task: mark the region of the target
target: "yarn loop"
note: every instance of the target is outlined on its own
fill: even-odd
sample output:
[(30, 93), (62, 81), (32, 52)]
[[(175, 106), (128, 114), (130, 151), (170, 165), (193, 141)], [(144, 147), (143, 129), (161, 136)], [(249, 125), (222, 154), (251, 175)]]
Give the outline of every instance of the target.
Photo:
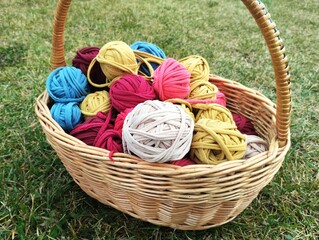
[(154, 70), (156, 70), (159, 65), (166, 59), (166, 56), (164, 52), (161, 48), (154, 44), (146, 42), (138, 41), (129, 46), (134, 50), (135, 55), (138, 60), (139, 72), (144, 75), (150, 78), (153, 74)]
[(226, 107), (226, 98), (224, 94), (220, 91), (218, 89), (216, 99), (187, 99), (185, 100), (191, 104), (191, 105), (200, 104), (218, 104), (222, 106)]

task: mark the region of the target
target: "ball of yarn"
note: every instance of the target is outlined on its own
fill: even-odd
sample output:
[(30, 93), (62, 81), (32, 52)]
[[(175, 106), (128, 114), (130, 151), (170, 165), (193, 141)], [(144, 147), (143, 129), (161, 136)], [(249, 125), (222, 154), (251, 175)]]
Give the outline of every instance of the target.
[(120, 112), (128, 108), (134, 107), (138, 104), (143, 102), (147, 100), (152, 100), (156, 98), (156, 95), (153, 87), (143, 76), (132, 74), (126, 74), (119, 79), (111, 85), (110, 90), (110, 96), (113, 107)]
[[(107, 115), (101, 112), (99, 112), (96, 116), (88, 119), (84, 122), (83, 123), (76, 126), (70, 133), (70, 135), (74, 136), (88, 145), (93, 146), (97, 135), (99, 131), (103, 125), (106, 121), (107, 117)], [(107, 126), (106, 129), (111, 128), (111, 126)]]
[(206, 118), (210, 119), (217, 120), (224, 122), (234, 123), (231, 112), (225, 107), (218, 104), (196, 104), (192, 106), (197, 109), (198, 109), (198, 111), (196, 115), (195, 122), (196, 122), (200, 119)]
[(191, 75), (190, 79), (191, 83), (195, 82), (196, 81), (208, 81), (209, 79), (210, 68), (208, 63), (203, 57), (195, 55), (190, 55), (192, 56), (189, 56), (179, 60), (180, 63), (189, 71)]
[(239, 132), (234, 124), (227, 122), (222, 122), (217, 120), (205, 119), (200, 119), (195, 125), (193, 138), (190, 153), (190, 159), (198, 163), (217, 164), (229, 160), (239, 159), (243, 157), (245, 153), (246, 149), (246, 140), (244, 135)]
[[(129, 46), (134, 50), (135, 55), (136, 55), (144, 59), (140, 62), (139, 67), (139, 71), (143, 73), (147, 76), (151, 76), (154, 70), (156, 70), (161, 63), (162, 63), (163, 59), (166, 59), (166, 56), (164, 52), (161, 48), (154, 44), (146, 42), (138, 41)], [(150, 70), (149, 65), (145, 63), (145, 61), (150, 64), (151, 68)]]
[(66, 103), (69, 102), (81, 102), (89, 92), (89, 87), (86, 76), (82, 73), (80, 69), (74, 67), (70, 67), (64, 66), (66, 67), (61, 67), (57, 68), (50, 73), (46, 81), (46, 88), (50, 97), (56, 102)]
[(187, 166), (195, 164), (193, 161), (188, 158), (184, 158), (182, 159), (174, 161), (172, 161), (169, 163), (175, 165), (180, 166)]
[(94, 146), (109, 150), (109, 151), (116, 152), (123, 152), (122, 141), (122, 140), (121, 136), (119, 132), (114, 130), (115, 129), (106, 129), (96, 140), (94, 143)]
[(245, 154), (243, 158), (245, 159), (250, 158), (260, 153), (264, 152), (268, 150), (268, 144), (265, 140), (258, 136), (254, 135), (246, 135), (246, 139), (247, 147)]
[(78, 103), (74, 102), (70, 102), (68, 103), (54, 103), (51, 108), (50, 111), (52, 117), (66, 132), (70, 132), (73, 128), (82, 122), (80, 106), (79, 108)]
[(190, 116), (180, 107), (169, 102), (164, 102), (156, 100), (150, 100), (139, 104), (129, 113), (125, 119), (122, 132), (123, 136), (123, 148), (125, 153), (134, 154), (148, 162), (158, 162), (162, 163), (180, 159), (184, 157), (189, 151), (194, 127), (194, 122)]
[(243, 115), (242, 114), (232, 113), (233, 119), (239, 131), (244, 134), (251, 135), (256, 135), (255, 129), (253, 125), (250, 120)]
[(83, 74), (87, 75), (87, 70), (91, 62), (97, 55), (100, 49), (101, 48), (95, 47), (84, 47), (76, 52), (76, 56), (72, 59), (72, 66), (73, 66), (80, 69), (81, 70)]
[(118, 114), (115, 120), (114, 126), (114, 130), (118, 131), (122, 137), (122, 132), (124, 121), (129, 112), (130, 112), (134, 109), (132, 108), (126, 108), (126, 109)]
[(171, 58), (167, 58), (154, 72), (153, 79), (154, 77), (153, 84), (154, 88), (160, 100), (164, 101), (171, 98), (185, 98), (188, 96), (190, 89), (190, 74), (187, 69), (183, 66), (177, 61)]
[(107, 91), (103, 90), (104, 91), (99, 91), (92, 93), (88, 94), (80, 105), (81, 111), (82, 113), (86, 118), (95, 116), (98, 112), (105, 112), (105, 113), (109, 111), (111, 107), (111, 104), (109, 94)]
[(83, 123), (75, 127), (69, 134), (73, 136), (87, 144), (87, 145), (94, 146), (106, 149), (110, 151), (117, 152), (123, 152), (122, 144), (122, 140), (119, 132), (114, 130), (111, 123), (112, 109), (107, 114), (100, 112), (94, 117), (90, 118)]
[(166, 59), (166, 55), (162, 49), (156, 45), (151, 43), (141, 41), (137, 41), (131, 45), (131, 48), (134, 50), (139, 50), (137, 51), (148, 53), (155, 56), (159, 57), (163, 59)]
[[(97, 56), (92, 61), (88, 69), (88, 79), (90, 83), (94, 86), (99, 87), (103, 87), (108, 86), (119, 77), (128, 73), (137, 74), (138, 67), (134, 53), (132, 49), (125, 43), (121, 41), (113, 41), (104, 45), (100, 50)], [(102, 70), (106, 78), (104, 84), (97, 85), (91, 80), (90, 75), (91, 68), (92, 68), (96, 61), (100, 64)]]
[(215, 100), (217, 96), (218, 88), (213, 84), (207, 81), (195, 81), (190, 85), (190, 89), (189, 98), (192, 99)]

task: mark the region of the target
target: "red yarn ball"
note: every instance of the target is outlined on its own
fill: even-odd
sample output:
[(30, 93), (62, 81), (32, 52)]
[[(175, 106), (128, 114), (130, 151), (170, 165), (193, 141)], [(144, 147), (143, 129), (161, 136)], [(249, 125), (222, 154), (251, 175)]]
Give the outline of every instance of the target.
[(255, 129), (253, 125), (249, 119), (244, 116), (240, 114), (232, 113), (233, 119), (236, 124), (236, 125), (238, 129), (242, 134), (251, 135), (257, 135), (255, 131)]
[(87, 145), (94, 146), (94, 142), (97, 135), (99, 131), (105, 122), (107, 116), (101, 112), (100, 112), (94, 117), (90, 118), (83, 123), (76, 126), (69, 134), (77, 138), (87, 144)]
[(118, 114), (115, 120), (114, 129), (114, 130), (118, 131), (121, 135), (122, 137), (122, 132), (124, 121), (129, 112), (130, 112), (134, 109), (132, 108), (126, 108), (125, 110)]
[(190, 74), (188, 70), (184, 66), (174, 59), (168, 58), (154, 71), (153, 78), (153, 85), (156, 92), (160, 100), (164, 101), (168, 99), (175, 98), (179, 98), (184, 99), (188, 96), (190, 89)]
[(138, 104), (144, 102), (148, 100), (154, 100), (156, 97), (153, 87), (143, 76), (132, 74), (128, 74), (123, 76), (112, 84), (109, 91), (111, 102), (113, 107), (120, 112), (124, 111), (127, 108), (133, 108)]
[(179, 160), (169, 162), (174, 165), (181, 166), (186, 166), (195, 164), (193, 161), (188, 158), (184, 158)]
[(112, 109), (106, 114), (100, 112), (94, 117), (90, 118), (82, 124), (76, 126), (70, 133), (73, 136), (77, 138), (82, 141), (88, 145), (103, 148), (113, 152), (123, 152), (122, 141), (121, 136), (119, 132), (113, 129), (114, 127), (112, 123), (115, 119), (112, 119)]
[(78, 50), (76, 55), (72, 60), (72, 65), (77, 68), (79, 68), (86, 76), (87, 74), (87, 70), (89, 65), (93, 59), (98, 53), (100, 49), (97, 47), (85, 47), (79, 50)]
[[(92, 60), (96, 57), (99, 52), (100, 48), (96, 47), (86, 47), (82, 48), (84, 49), (78, 50), (76, 55), (72, 60), (72, 65), (77, 68), (79, 68), (87, 77), (87, 71), (90, 64)], [(94, 64), (90, 72), (90, 77), (93, 82), (97, 84), (104, 84), (105, 82), (105, 77), (102, 70), (100, 66), (100, 64)], [(97, 88), (91, 85), (91, 90), (94, 91), (99, 91), (107, 88)]]
[(113, 152), (123, 152), (122, 141), (122, 140), (121, 136), (119, 132), (113, 129), (108, 129), (104, 131), (103, 132), (96, 140), (94, 144), (94, 146), (106, 149)]

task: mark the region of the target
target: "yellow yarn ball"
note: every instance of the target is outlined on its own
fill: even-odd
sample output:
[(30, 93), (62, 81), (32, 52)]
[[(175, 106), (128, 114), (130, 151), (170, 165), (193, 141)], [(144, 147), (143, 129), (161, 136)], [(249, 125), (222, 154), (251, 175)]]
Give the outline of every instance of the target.
[(209, 80), (209, 76), (210, 70), (208, 62), (202, 57), (197, 55), (192, 55), (187, 57), (186, 57), (179, 60), (180, 63), (190, 72), (191, 76), (191, 83), (197, 81), (207, 81)]
[(194, 108), (198, 110), (198, 111), (196, 115), (195, 122), (196, 122), (201, 119), (206, 118), (210, 119), (217, 120), (224, 122), (234, 123), (234, 121), (231, 112), (225, 107), (219, 104), (194, 104), (193, 107)]
[(109, 94), (107, 91), (103, 90), (104, 91), (98, 91), (87, 95), (80, 105), (81, 111), (83, 115), (87, 118), (96, 116), (97, 113), (101, 111), (106, 113), (110, 110), (111, 106), (111, 104)]
[(218, 87), (213, 84), (207, 81), (197, 81), (190, 84), (190, 88), (189, 99), (208, 100), (215, 100), (217, 96)]
[(183, 110), (194, 120), (195, 120), (195, 117), (192, 111), (192, 105), (188, 102), (182, 99), (176, 98), (172, 98), (174, 99), (169, 99), (165, 101), (168, 102), (169, 102), (180, 105)]
[[(88, 69), (88, 80), (93, 86), (98, 87), (109, 87), (113, 81), (126, 74), (137, 74), (138, 70), (138, 67), (134, 52), (130, 47), (130, 46), (125, 43), (121, 41), (113, 41), (106, 44), (100, 49), (98, 54), (91, 62)], [(96, 61), (99, 63), (103, 72), (106, 77), (106, 84), (96, 84), (91, 81), (90, 76), (90, 72), (92, 68)]]
[(244, 135), (239, 132), (235, 124), (208, 119), (200, 119), (195, 125), (193, 138), (190, 153), (190, 158), (194, 161), (198, 163), (212, 164), (216, 164), (224, 162), (230, 160), (240, 159), (244, 156), (246, 149), (246, 140)]

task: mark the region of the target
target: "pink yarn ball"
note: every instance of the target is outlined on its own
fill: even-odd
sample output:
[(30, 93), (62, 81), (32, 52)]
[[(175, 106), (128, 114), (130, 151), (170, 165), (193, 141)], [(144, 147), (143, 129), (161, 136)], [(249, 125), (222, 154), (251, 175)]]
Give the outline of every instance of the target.
[(236, 124), (236, 125), (238, 129), (242, 134), (251, 135), (256, 135), (255, 129), (253, 125), (249, 119), (244, 116), (240, 114), (232, 113), (233, 119)]
[(193, 161), (188, 158), (184, 158), (179, 160), (169, 162), (174, 165), (181, 166), (186, 166), (195, 164)]
[(167, 58), (154, 72), (153, 77), (153, 85), (156, 92), (160, 100), (164, 101), (168, 99), (175, 98), (180, 98), (182, 99), (187, 98), (190, 90), (190, 74), (188, 70), (176, 60), (171, 58)]
[(126, 108), (130, 108), (134, 107), (138, 104), (144, 102), (148, 100), (155, 100), (156, 96), (153, 86), (142, 76), (133, 74), (128, 74), (123, 76), (112, 84), (110, 88), (110, 96), (111, 102), (113, 107), (120, 112), (124, 111)]

